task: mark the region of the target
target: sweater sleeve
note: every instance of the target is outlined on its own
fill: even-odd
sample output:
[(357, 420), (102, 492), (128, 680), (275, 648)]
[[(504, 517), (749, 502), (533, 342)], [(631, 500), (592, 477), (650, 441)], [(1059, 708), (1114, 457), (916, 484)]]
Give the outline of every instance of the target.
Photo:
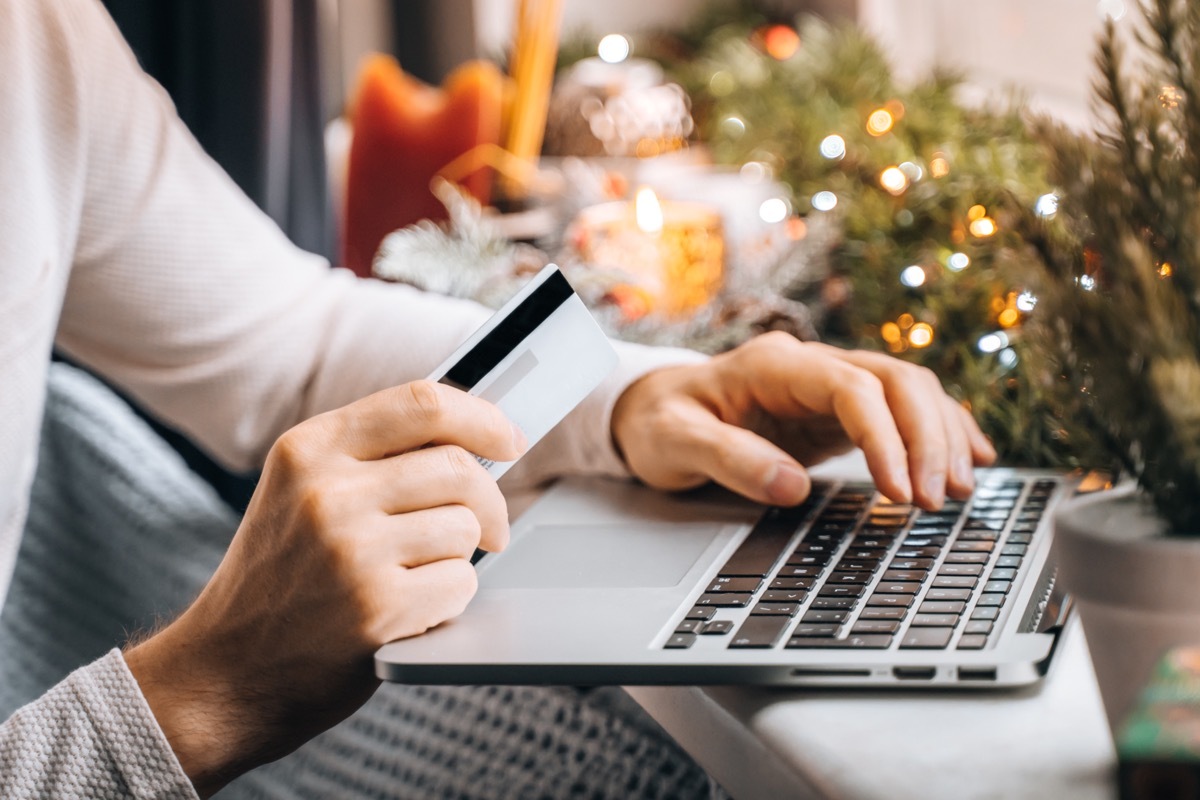
[(100, 800), (124, 798), (189, 799), (198, 797), (164, 736), (119, 651), (114, 650), (96, 662), (73, 673), (34, 702), (18, 710), (0, 726), (0, 798), (96, 798)]
[[(76, 53), (86, 129), (86, 180), (75, 256), (56, 343), (68, 355), (94, 369), (232, 468), (255, 468), (281, 432), (309, 416), (345, 404), (384, 387), (423, 377), (488, 316), (481, 306), (372, 280), (360, 280), (293, 246), (204, 153), (180, 121), (166, 95), (139, 67), (105, 13), (91, 3), (77, 3), (80, 31)], [(622, 347), (624, 362), (617, 375), (557, 428), (520, 474), (532, 479), (562, 472), (621, 473), (621, 464), (611, 446), (608, 415), (618, 394), (633, 379), (654, 366), (694, 357), (683, 352)]]

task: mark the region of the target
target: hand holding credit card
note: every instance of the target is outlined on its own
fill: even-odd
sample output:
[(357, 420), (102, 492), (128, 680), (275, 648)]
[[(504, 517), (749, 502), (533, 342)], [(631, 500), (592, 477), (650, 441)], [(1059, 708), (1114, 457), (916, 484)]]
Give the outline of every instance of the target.
[[(531, 448), (609, 375), (618, 363), (617, 353), (577, 294), (555, 265), (548, 265), (430, 374), (429, 379), (457, 388), (495, 404), (525, 433)], [(516, 462), (495, 462), (479, 457), (479, 461), (496, 480)]]

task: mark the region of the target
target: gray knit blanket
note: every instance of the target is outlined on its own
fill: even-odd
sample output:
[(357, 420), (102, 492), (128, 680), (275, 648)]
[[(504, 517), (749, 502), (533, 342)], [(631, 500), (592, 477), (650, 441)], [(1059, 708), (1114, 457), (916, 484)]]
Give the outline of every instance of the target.
[[(238, 518), (129, 407), (95, 379), (72, 367), (56, 363), (51, 369), (38, 472), (29, 516), (9, 597), (0, 617), (0, 720), (74, 670), (183, 608), (212, 574), (237, 526)], [(726, 796), (676, 744), (619, 689), (580, 690), (544, 687), (413, 687), (388, 684), (354, 716), (291, 755), (239, 779), (218, 796), (228, 798), (713, 798)]]

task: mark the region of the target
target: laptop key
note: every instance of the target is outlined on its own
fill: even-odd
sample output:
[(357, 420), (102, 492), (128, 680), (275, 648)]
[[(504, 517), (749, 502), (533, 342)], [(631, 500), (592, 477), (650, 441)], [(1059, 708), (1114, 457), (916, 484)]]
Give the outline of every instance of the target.
[(1023, 556), (1027, 553), (1028, 545), (1022, 544), (1006, 544), (1001, 549), (1001, 554), (1005, 556)]
[(802, 603), (807, 596), (807, 592), (800, 590), (769, 590), (764, 592), (760, 599), (762, 602), (775, 603)]
[(788, 616), (751, 616), (746, 619), (730, 641), (728, 647), (732, 649), (755, 648), (772, 648), (782, 636), (790, 621)]
[(903, 620), (906, 616), (908, 612), (906, 608), (902, 607), (871, 606), (863, 608), (858, 619), (863, 620), (874, 619)]
[(819, 596), (834, 597), (845, 597), (856, 598), (861, 596), (865, 590), (865, 585), (861, 584), (826, 584), (819, 591)]
[(998, 607), (976, 607), (971, 614), (971, 620), (987, 620), (992, 621), (998, 618), (1000, 610)]
[(836, 610), (814, 609), (807, 612), (802, 618), (802, 622), (807, 623), (841, 623), (845, 621), (850, 613), (849, 610)]
[(991, 557), (991, 553), (959, 552), (951, 552), (946, 555), (945, 563), (974, 563), (979, 564), (986, 563)]
[(794, 616), (799, 612), (799, 603), (772, 603), (760, 602), (750, 610), (751, 615), (785, 616), (789, 617)]
[(930, 546), (928, 547), (906, 547), (902, 548), (896, 552), (895, 556), (900, 559), (911, 558), (936, 558), (941, 552), (941, 548)]
[(965, 609), (965, 603), (961, 601), (927, 601), (922, 603), (918, 610), (919, 613), (940, 614), (961, 614)]
[(817, 597), (813, 599), (810, 607), (814, 609), (852, 609), (857, 605), (858, 599), (851, 597)]
[(974, 588), (978, 583), (978, 578), (971, 576), (940, 575), (935, 577), (932, 583), (932, 587), (947, 588)]
[(870, 582), (871, 578), (871, 574), (866, 572), (856, 571), (835, 571), (829, 575), (826, 581), (826, 585), (837, 584), (864, 584)]
[(699, 620), (710, 620), (714, 616), (716, 609), (711, 606), (694, 606), (686, 615), (686, 619)]
[(717, 577), (709, 586), (706, 591), (711, 593), (716, 592), (753, 593), (757, 592), (762, 585), (761, 579), (755, 578), (745, 578)]
[(721, 576), (738, 577), (752, 577), (765, 578), (791, 539), (798, 526), (799, 521), (794, 514), (787, 514), (781, 509), (769, 509), (760, 519), (719, 572)]
[(797, 566), (788, 564), (781, 568), (777, 574), (777, 578), (814, 578), (820, 575), (824, 570), (824, 565)]
[(991, 579), (984, 584), (982, 591), (986, 593), (999, 593), (1006, 594), (1010, 591), (1012, 584), (1011, 580)]
[(964, 633), (969, 634), (990, 634), (994, 626), (994, 621), (980, 619), (978, 620), (971, 620), (967, 622), (964, 628)]
[(702, 624), (702, 622), (698, 620), (685, 620), (681, 621), (674, 632), (678, 634), (685, 633), (696, 633)]
[(702, 635), (723, 635), (729, 633), (733, 628), (734, 623), (730, 620), (714, 620), (703, 624), (698, 632)]
[(777, 577), (769, 584), (768, 589), (773, 590), (809, 590), (815, 585), (815, 578), (807, 577)]
[(704, 606), (727, 607), (746, 607), (750, 602), (752, 595), (747, 593), (704, 593), (695, 602), (696, 605)]
[(831, 560), (832, 554), (828, 553), (818, 554), (799, 552), (795, 552), (788, 557), (786, 563), (789, 567), (806, 568), (816, 568), (818, 571), (826, 565)]
[(923, 570), (906, 570), (890, 569), (883, 573), (882, 580), (887, 581), (914, 582), (920, 583), (924, 581), (929, 574)]
[(952, 550), (956, 552), (990, 552), (994, 550), (996, 544), (992, 541), (987, 540), (973, 541), (967, 541), (959, 539), (952, 546)]
[(861, 619), (853, 626), (851, 633), (855, 634), (884, 633), (894, 633), (898, 632), (901, 623), (897, 620), (875, 619), (877, 620)]
[(928, 601), (936, 601), (940, 600), (951, 601), (965, 601), (970, 599), (972, 593), (970, 589), (960, 588), (939, 588), (933, 587), (926, 593), (925, 598)]
[(920, 590), (922, 584), (915, 582), (894, 582), (884, 581), (876, 586), (876, 591), (881, 593), (896, 594), (903, 594), (916, 595)]
[(913, 595), (895, 594), (887, 594), (875, 593), (868, 600), (866, 605), (871, 606), (901, 607), (906, 608), (912, 605), (913, 599)]
[(912, 570), (927, 570), (933, 567), (934, 559), (928, 558), (894, 558), (889, 565), (889, 569)]
[(982, 574), (983, 568), (981, 564), (963, 564), (945, 563), (940, 568), (938, 574), (952, 576), (978, 576)]
[(687, 649), (694, 643), (697, 637), (695, 633), (678, 633), (672, 635), (664, 645), (664, 649)]
[(835, 637), (841, 625), (829, 623), (807, 623), (801, 622), (793, 632), (793, 637)]
[(919, 627), (909, 629), (902, 638), (899, 645), (900, 649), (943, 649), (948, 646), (953, 634), (953, 628), (945, 627)]
[(1014, 555), (1001, 555), (997, 560), (995, 566), (999, 568), (1019, 568), (1022, 562), (1022, 557)]
[(877, 560), (847, 559), (844, 558), (836, 564), (835, 569), (839, 571), (858, 571), (872, 573), (877, 570), (881, 562)]
[(913, 618), (910, 625), (914, 627), (948, 627), (952, 628), (956, 626), (958, 622), (958, 615), (954, 614), (926, 613), (917, 613)]
[(986, 594), (981, 594), (977, 602), (977, 607), (999, 607), (1003, 605), (1006, 598), (1005, 594), (995, 593), (988, 593)]
[(1018, 571), (1014, 568), (994, 568), (989, 575), (989, 580), (1014, 580)]
[(987, 639), (986, 635), (978, 634), (964, 634), (958, 642), (957, 649), (964, 650), (978, 650), (984, 648)]
[(887, 649), (891, 644), (894, 637), (889, 634), (854, 634), (844, 639), (830, 639), (811, 637), (792, 637), (785, 647), (792, 649), (836, 648), (867, 649)]

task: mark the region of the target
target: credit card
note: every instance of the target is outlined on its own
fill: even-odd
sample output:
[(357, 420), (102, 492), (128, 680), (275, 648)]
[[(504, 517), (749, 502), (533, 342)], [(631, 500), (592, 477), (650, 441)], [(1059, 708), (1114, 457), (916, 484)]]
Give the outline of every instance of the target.
[[(553, 263), (542, 270), (450, 356), (428, 378), (459, 389), (494, 403), (525, 433), (531, 448), (605, 379), (617, 365), (618, 355), (578, 295)], [(515, 462), (495, 462), (476, 456), (492, 477), (499, 479)]]

